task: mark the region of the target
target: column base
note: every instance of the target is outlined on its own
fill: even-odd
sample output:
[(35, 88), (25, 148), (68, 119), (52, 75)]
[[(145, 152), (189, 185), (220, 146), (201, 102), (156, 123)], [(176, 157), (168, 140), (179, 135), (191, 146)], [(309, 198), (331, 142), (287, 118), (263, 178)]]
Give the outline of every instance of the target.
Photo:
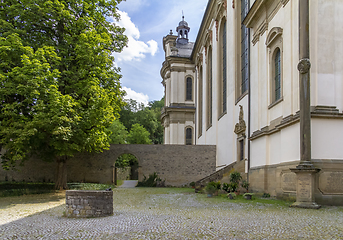
[(296, 167), (297, 168), (289, 169), (297, 175), (296, 192), (296, 202), (291, 205), (291, 207), (304, 208), (313, 209), (317, 209), (321, 207), (321, 206), (315, 203), (314, 195), (315, 183), (315, 174), (321, 170), (316, 168), (311, 164), (306, 163), (308, 164), (301, 164)]

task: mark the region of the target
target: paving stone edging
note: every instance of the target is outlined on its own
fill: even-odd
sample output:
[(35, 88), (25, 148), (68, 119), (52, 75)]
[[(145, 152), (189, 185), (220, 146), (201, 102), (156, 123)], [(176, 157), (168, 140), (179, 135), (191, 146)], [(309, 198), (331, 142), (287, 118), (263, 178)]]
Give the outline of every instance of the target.
[(92, 217), (100, 217), (109, 216), (113, 215), (113, 191), (102, 191), (80, 190), (66, 190), (66, 216), (69, 217), (83, 218)]

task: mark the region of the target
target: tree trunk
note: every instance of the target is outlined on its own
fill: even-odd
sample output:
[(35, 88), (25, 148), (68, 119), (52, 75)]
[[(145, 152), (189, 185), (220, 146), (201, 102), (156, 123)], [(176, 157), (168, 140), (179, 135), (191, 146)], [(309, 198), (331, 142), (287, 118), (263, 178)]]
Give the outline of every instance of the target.
[(55, 185), (55, 189), (58, 190), (66, 190), (67, 188), (67, 167), (66, 163), (67, 159), (67, 156), (62, 156), (57, 158), (57, 168)]

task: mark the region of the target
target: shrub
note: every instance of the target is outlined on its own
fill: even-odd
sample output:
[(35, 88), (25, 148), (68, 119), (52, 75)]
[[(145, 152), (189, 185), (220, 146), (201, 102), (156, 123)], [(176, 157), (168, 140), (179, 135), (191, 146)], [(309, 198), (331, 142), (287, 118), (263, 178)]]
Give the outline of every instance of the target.
[(238, 187), (238, 183), (232, 182), (229, 183), (229, 189), (228, 187), (229, 191), (230, 192), (236, 192), (236, 191)]
[(221, 188), (221, 185), (219, 181), (217, 182), (212, 181), (208, 183), (208, 185), (212, 185), (218, 190), (222, 189)]
[(194, 181), (190, 183), (191, 188), (192, 187), (195, 187), (195, 182)]
[(229, 184), (227, 183), (223, 183), (222, 189), (227, 192), (231, 192), (229, 191), (230, 189), (229, 188)]
[(205, 192), (208, 194), (212, 194), (211, 195), (215, 193), (217, 190), (216, 186), (212, 184), (208, 183), (205, 188)]
[(244, 180), (243, 180), (241, 184), (242, 187), (246, 189), (247, 193), (248, 191), (250, 183), (249, 185), (248, 181)]
[(230, 176), (230, 182), (233, 183), (237, 183), (237, 186), (242, 178), (241, 174), (239, 172), (235, 171), (231, 173)]
[(268, 193), (263, 193), (262, 198), (270, 198), (270, 194)]

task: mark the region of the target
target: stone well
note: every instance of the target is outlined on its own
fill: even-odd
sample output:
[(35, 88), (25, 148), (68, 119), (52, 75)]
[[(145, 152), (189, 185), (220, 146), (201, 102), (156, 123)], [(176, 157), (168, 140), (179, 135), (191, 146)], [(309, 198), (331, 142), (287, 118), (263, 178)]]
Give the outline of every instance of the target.
[(72, 190), (66, 190), (66, 216), (69, 217), (83, 218), (90, 217), (100, 217), (113, 215), (113, 191), (106, 191)]

